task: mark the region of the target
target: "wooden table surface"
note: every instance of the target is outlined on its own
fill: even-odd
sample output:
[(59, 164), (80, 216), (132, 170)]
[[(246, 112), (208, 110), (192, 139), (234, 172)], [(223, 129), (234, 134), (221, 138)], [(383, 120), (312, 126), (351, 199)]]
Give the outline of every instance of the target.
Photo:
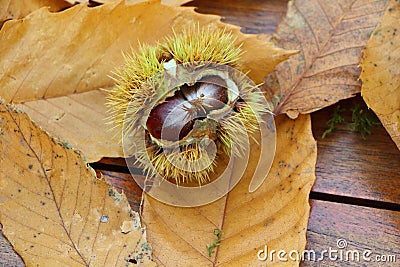
[[(312, 206), (307, 235), (307, 250), (315, 250), (317, 259), (323, 250), (331, 249), (337, 249), (337, 240), (342, 239), (347, 241), (348, 249), (362, 252), (367, 249), (372, 251), (373, 255), (396, 255), (396, 262), (376, 263), (361, 261), (346, 261), (330, 260), (326, 255), (324, 261), (317, 262), (311, 261), (303, 261), (302, 266), (400, 266), (400, 152), (382, 126), (373, 127), (373, 134), (363, 139), (360, 134), (351, 132), (348, 127), (342, 125), (324, 139), (320, 137), (327, 127), (326, 123), (332, 115), (334, 106), (312, 113), (313, 132), (318, 145), (318, 156), (316, 170), (316, 182), (310, 195), (310, 202)], [(273, 33), (286, 11), (287, 1), (271, 0), (248, 0), (222, 1), (201, 0), (192, 2), (186, 5), (197, 7), (197, 11), (201, 13), (215, 14), (224, 17), (223, 21), (229, 23), (241, 26), (244, 33)], [(104, 159), (92, 165), (98, 172), (102, 172), (118, 188), (124, 190), (133, 208), (139, 210), (141, 191), (131, 177), (123, 159)], [(0, 235), (0, 266), (23, 266), (22, 262), (4, 238)], [(346, 100), (340, 102), (341, 107), (346, 108), (345, 117), (351, 116), (350, 108), (357, 104), (365, 107), (361, 97), (358, 96), (352, 99)]]

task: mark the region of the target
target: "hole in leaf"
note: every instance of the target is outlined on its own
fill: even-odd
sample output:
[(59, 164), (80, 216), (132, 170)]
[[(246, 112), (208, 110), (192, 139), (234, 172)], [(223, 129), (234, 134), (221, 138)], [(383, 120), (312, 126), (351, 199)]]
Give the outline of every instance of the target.
[(128, 262), (130, 263), (137, 264), (137, 260), (135, 259), (129, 259)]

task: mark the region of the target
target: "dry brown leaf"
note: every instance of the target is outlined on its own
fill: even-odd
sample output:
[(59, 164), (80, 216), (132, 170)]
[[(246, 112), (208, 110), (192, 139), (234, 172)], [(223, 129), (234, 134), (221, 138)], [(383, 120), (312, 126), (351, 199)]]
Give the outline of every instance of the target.
[[(75, 6), (61, 13), (53, 14), (44, 9), (37, 10), (22, 21), (7, 21), (0, 32), (0, 60), (2, 64), (0, 71), (0, 94), (7, 102), (22, 103), (29, 107), (38, 107), (39, 103), (29, 102), (34, 100), (47, 105), (42, 111), (36, 108), (37, 114), (29, 113), (35, 120), (40, 121), (42, 127), (53, 135), (58, 136), (75, 144), (86, 156), (89, 161), (95, 161), (104, 156), (123, 156), (118, 140), (111, 142), (113, 134), (105, 131), (107, 127), (101, 126), (104, 121), (106, 111), (104, 105), (90, 106), (86, 95), (80, 93), (110, 86), (114, 83), (109, 76), (114, 69), (123, 63), (122, 51), (129, 52), (138, 48), (138, 42), (153, 44), (172, 33), (172, 27), (177, 33), (193, 22), (231, 30), (238, 40), (243, 43), (243, 50), (248, 52), (243, 55), (244, 70), (250, 70), (249, 76), (257, 83), (261, 82), (265, 74), (272, 72), (276, 64), (288, 58), (292, 52), (275, 47), (262, 35), (245, 35), (240, 32), (240, 28), (222, 23), (217, 16), (205, 15), (194, 13), (193, 8), (164, 6), (157, 2), (150, 2), (128, 5), (113, 2), (89, 9), (85, 4)], [(74, 111), (68, 105), (61, 108), (59, 104), (53, 107), (52, 101), (59, 103), (59, 100), (48, 100), (55, 97), (69, 98), (82, 104), (74, 106)], [(54, 122), (61, 115), (66, 118)], [(98, 98), (100, 104), (105, 100)], [(51, 109), (56, 113), (47, 113)], [(75, 120), (79, 126), (73, 126)], [(88, 135), (92, 138), (84, 140)], [(74, 121), (67, 119), (74, 117)], [(98, 91), (95, 96), (100, 96)]]
[(382, 20), (371, 36), (363, 53), (363, 58), (361, 62), (362, 72), (360, 77), (363, 83), (361, 92), (364, 99), (367, 104), (377, 115), (399, 149), (400, 149), (400, 52), (399, 54), (400, 46), (400, 4), (397, 0), (392, 0), (384, 15)]
[[(289, 119), (283, 116), (277, 117), (277, 149), (274, 162), (268, 177), (258, 190), (252, 193), (248, 193), (248, 187), (258, 159), (257, 145), (253, 144), (254, 151), (251, 155), (248, 167), (244, 176), (237, 186), (226, 196), (218, 201), (205, 206), (194, 208), (179, 208), (166, 205), (146, 196), (144, 203), (142, 220), (146, 226), (148, 239), (153, 248), (153, 257), (160, 266), (265, 266), (265, 262), (259, 261), (257, 257), (258, 250), (263, 249), (266, 244), (269, 250), (296, 250), (300, 252), (305, 248), (307, 223), (309, 214), (308, 196), (315, 179), (316, 144), (312, 136), (310, 119), (309, 115), (302, 115), (296, 120)], [(215, 242), (216, 238), (212, 231), (217, 228), (223, 230), (222, 241), (215, 254), (209, 257), (206, 246)], [(291, 266), (300, 264), (289, 260), (281, 265)]]
[(114, 132), (107, 131), (106, 121), (107, 111), (105, 107), (106, 93), (101, 90), (93, 90), (93, 91), (34, 101), (30, 101), (17, 106), (27, 112), (34, 121), (45, 128), (48, 132), (62, 140), (68, 140), (71, 146), (80, 148), (85, 158), (89, 162), (95, 162), (101, 159), (103, 155), (110, 157), (121, 157), (123, 154), (122, 148), (118, 140), (113, 139)]
[(26, 114), (22, 113), (0, 103), (0, 220), (3, 226), (2, 231), (28, 266), (127, 266), (131, 258), (146, 265), (154, 266), (150, 256), (151, 250), (146, 240), (144, 231), (141, 227), (138, 214), (132, 211), (124, 195), (117, 192), (103, 180), (97, 179), (94, 172), (76, 152), (58, 143), (35, 125)]
[(11, 0), (0, 0), (0, 25), (6, 20), (23, 18), (33, 11), (38, 9), (42, 7), (48, 7), (49, 11), (56, 12), (72, 5), (63, 0), (17, 0), (19, 1)]
[(277, 66), (276, 74), (281, 88), (281, 101), (275, 109), (276, 114), (286, 113), (294, 119), (299, 113), (309, 113), (335, 103), (340, 100), (351, 97), (360, 91), (360, 83), (358, 79), (360, 72), (359, 64), (362, 50), (388, 4), (389, 0), (371, 1), (367, 0), (322, 1), (317, 0), (298, 0), (289, 2), (287, 17), (279, 24), (277, 33), (280, 45), (286, 49), (297, 49), (302, 52)]
[[(213, 25), (220, 28), (228, 28), (238, 38), (238, 42), (243, 42), (243, 50), (247, 51), (243, 57), (244, 68), (251, 71), (249, 76), (257, 82), (261, 82), (263, 74), (273, 71), (275, 65), (288, 58), (290, 54), (286, 51), (275, 47), (261, 36), (240, 34), (240, 28), (220, 22), (217, 16), (197, 14), (190, 7), (176, 7), (164, 6), (156, 2), (139, 3), (134, 5), (127, 5), (123, 3), (115, 2), (92, 8), (83, 4), (75, 6), (61, 13), (50, 13), (45, 9), (37, 10), (22, 22), (14, 21), (7, 22), (1, 31), (0, 48), (2, 52), (0, 59), (3, 63), (0, 82), (1, 94), (6, 101), (20, 102), (60, 96), (92, 90), (113, 85), (112, 79), (108, 76), (115, 68), (123, 63), (122, 51), (129, 53), (132, 49), (137, 50), (139, 41), (143, 43), (154, 44), (166, 36), (172, 34), (172, 27), (177, 32), (196, 21), (201, 25)], [(154, 20), (155, 15), (163, 20)], [(70, 25), (66, 29), (63, 25)]]

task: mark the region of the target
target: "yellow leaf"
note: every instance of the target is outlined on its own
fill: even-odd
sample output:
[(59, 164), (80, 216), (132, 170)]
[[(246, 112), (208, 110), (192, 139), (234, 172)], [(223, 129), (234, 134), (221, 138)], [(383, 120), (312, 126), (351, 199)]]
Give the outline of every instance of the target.
[(128, 266), (129, 260), (140, 262), (146, 265), (155, 266), (150, 257), (151, 251), (140, 223), (138, 214), (132, 211), (124, 195), (117, 192), (103, 180), (97, 179), (94, 172), (68, 144), (59, 144), (36, 126), (27, 115), (0, 103), (0, 220), (3, 226), (3, 233), (22, 257), (27, 266)]
[(178, 6), (184, 5), (185, 4), (192, 1), (188, 0), (161, 0), (161, 3), (165, 5)]
[[(22, 103), (28, 107), (30, 115), (34, 120), (39, 121), (42, 127), (53, 135), (58, 136), (73, 143), (87, 157), (88, 161), (95, 161), (104, 156), (123, 156), (118, 140), (111, 142), (113, 133), (107, 132), (103, 124), (106, 111), (104, 105), (92, 106), (87, 94), (82, 93), (114, 85), (109, 76), (113, 70), (124, 62), (121, 51), (128, 53), (138, 50), (138, 42), (153, 44), (172, 34), (172, 29), (178, 32), (194, 22), (203, 25), (209, 25), (231, 31), (246, 52), (242, 58), (244, 69), (250, 71), (249, 76), (257, 83), (261, 83), (265, 74), (273, 71), (275, 65), (289, 57), (293, 52), (277, 48), (263, 35), (246, 35), (241, 33), (239, 28), (220, 22), (217, 16), (205, 15), (194, 13), (193, 8), (164, 6), (155, 1), (128, 5), (122, 2), (111, 2), (91, 9), (84, 4), (77, 5), (62, 12), (54, 14), (42, 9), (36, 11), (22, 21), (7, 21), (0, 32), (0, 60), (2, 64), (0, 71), (0, 94), (7, 102)], [(62, 97), (78, 103), (72, 103), (74, 110), (69, 106), (61, 107), (58, 103), (54, 107), (53, 102), (60, 103)], [(99, 104), (104, 102), (100, 92), (93, 92), (94, 97)], [(63, 115), (63, 120), (53, 121)], [(49, 99), (59, 97), (53, 101)], [(47, 105), (42, 109), (42, 104)]]
[(11, 0), (0, 0), (0, 25), (6, 20), (23, 18), (33, 11), (42, 7), (48, 7), (50, 11), (55, 12), (71, 6), (72, 5), (63, 0), (17, 0), (19, 1)]
[[(191, 2), (187, 0), (161, 0), (162, 5), (178, 6), (182, 5), (186, 3)], [(79, 3), (86, 3), (90, 1), (88, 0), (65, 0), (68, 2), (72, 4)], [(126, 0), (124, 1), (128, 4), (131, 4), (143, 2), (145, 2), (148, 0)], [(106, 3), (118, 1), (119, 0), (96, 0), (96, 3)], [(154, 0), (152, 1), (156, 1), (158, 0)]]
[[(160, 266), (264, 266), (271, 263), (258, 260), (257, 253), (267, 246), (269, 251), (274, 250), (285, 250), (288, 254), (292, 249), (301, 253), (305, 246), (306, 232), (309, 213), (308, 195), (315, 179), (316, 144), (312, 136), (310, 119), (309, 115), (302, 115), (295, 121), (282, 116), (277, 118), (277, 149), (274, 162), (269, 174), (259, 189), (252, 193), (248, 193), (248, 187), (258, 159), (259, 151), (258, 146), (254, 144), (248, 166), (242, 179), (236, 187), (226, 196), (216, 202), (201, 207), (191, 208), (180, 208), (166, 205), (150, 197), (146, 196), (144, 200), (143, 215), (143, 221), (146, 226), (148, 239), (153, 248), (153, 257)], [(207, 247), (217, 240), (213, 229), (222, 229), (221, 244), (215, 248), (214, 253), (209, 257)], [(279, 264), (291, 266), (300, 264), (290, 260)]]
[(107, 115), (107, 111), (105, 107), (106, 93), (100, 90), (92, 90), (92, 91), (52, 98), (26, 102), (17, 106), (27, 112), (33, 120), (51, 134), (63, 140), (67, 140), (75, 148), (80, 148), (86, 161), (91, 162), (95, 162), (101, 159), (105, 155), (108, 157), (122, 157), (123, 153), (120, 143), (113, 137), (115, 133), (107, 130), (106, 119)]
[(361, 92), (364, 99), (367, 104), (377, 115), (399, 149), (400, 149), (400, 56), (399, 52), (400, 46), (400, 5), (398, 1), (392, 0), (387, 9), (380, 23), (371, 36), (364, 51), (361, 63), (362, 68), (362, 72), (360, 77), (363, 83)]
[(286, 113), (293, 118), (297, 117), (299, 113), (309, 113), (330, 105), (342, 99), (348, 98), (359, 92), (361, 87), (359, 81), (361, 52), (365, 45), (371, 33), (380, 19), (389, 1), (385, 0), (373, 1), (363, 0), (326, 1), (309, 0), (297, 0), (289, 2), (287, 17), (279, 24), (277, 33), (279, 42), (283, 48), (301, 50), (300, 54), (292, 57), (278, 66), (276, 73), (281, 89), (281, 100), (275, 110), (277, 114)]

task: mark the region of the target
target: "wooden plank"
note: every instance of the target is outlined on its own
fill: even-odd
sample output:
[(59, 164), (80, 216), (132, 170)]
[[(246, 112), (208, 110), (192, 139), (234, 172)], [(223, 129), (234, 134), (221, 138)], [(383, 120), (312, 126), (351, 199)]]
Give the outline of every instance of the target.
[(287, 1), (277, 0), (251, 1), (241, 0), (229, 1), (217, 0), (219, 1), (207, 0), (197, 0), (189, 2), (186, 6), (192, 6), (196, 7), (196, 11), (203, 14), (213, 14), (221, 16), (223, 22), (239, 26), (242, 28), (242, 32), (247, 33), (266, 33), (270, 34), (274, 33), (281, 18), (285, 16), (287, 8)]
[(105, 167), (105, 165), (118, 166), (121, 167), (125, 168), (127, 164), (126, 165), (125, 159), (121, 158), (103, 158), (97, 163), (104, 164), (104, 165), (100, 165), (95, 163), (90, 165), (95, 166), (100, 166)]
[(0, 223), (0, 266), (9, 267), (13, 266), (14, 267), (20, 267), (25, 266), (22, 260), (18, 254), (14, 251), (11, 245), (8, 241), (4, 236), (1, 231), (2, 227)]
[[(372, 135), (366, 136), (365, 141), (361, 135), (350, 131), (348, 126), (344, 125), (338, 125), (338, 129), (334, 131), (323, 140), (322, 134), (327, 128), (326, 123), (332, 115), (335, 105), (312, 114), (312, 124), (314, 136), (316, 138), (318, 147), (318, 154), (316, 172), (317, 179), (312, 192), (319, 192), (342, 196), (347, 196), (364, 199), (394, 203), (400, 204), (400, 152), (383, 127), (383, 126), (372, 127)], [(347, 110), (344, 114), (347, 121), (351, 121), (351, 108), (358, 103), (366, 111), (366, 107), (360, 96), (356, 98), (342, 101), (339, 104)]]
[[(324, 256), (325, 261), (304, 261), (302, 266), (399, 266), (400, 258), (400, 212), (349, 205), (316, 200), (311, 200), (312, 207), (307, 236), (307, 250), (312, 250), (316, 252), (316, 259), (320, 258), (322, 250), (328, 250), (330, 246), (332, 249), (341, 250), (345, 253), (350, 250), (358, 250), (361, 254), (360, 261), (350, 261), (330, 260), (328, 256)], [(372, 251), (371, 258), (381, 255), (396, 255), (396, 263), (392, 262), (369, 262), (362, 259), (362, 253), (366, 250)], [(343, 249), (338, 248), (337, 243), (340, 238), (346, 240), (347, 247)], [(337, 257), (341, 257), (338, 251)], [(353, 259), (349, 253), (349, 259)], [(347, 259), (344, 255), (341, 259)]]

